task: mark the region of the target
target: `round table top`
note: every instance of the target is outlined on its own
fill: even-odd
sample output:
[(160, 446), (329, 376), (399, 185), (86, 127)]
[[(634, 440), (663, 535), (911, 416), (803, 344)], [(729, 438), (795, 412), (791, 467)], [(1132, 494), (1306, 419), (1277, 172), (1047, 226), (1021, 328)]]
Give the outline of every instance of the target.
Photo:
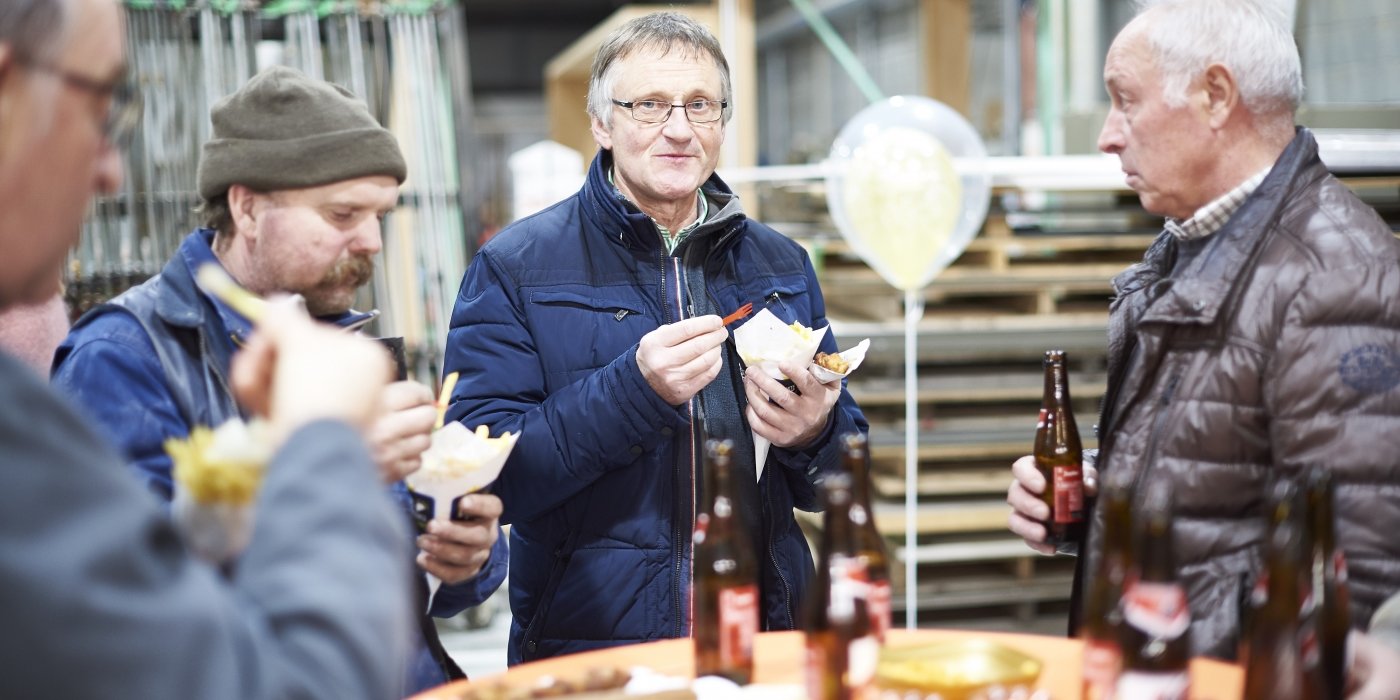
[[(527, 687), (543, 676), (580, 677), (590, 668), (627, 668), (643, 666), (663, 675), (691, 677), (694, 673), (692, 640), (683, 638), (606, 649), (559, 657), (518, 665), (502, 673), (446, 685), (415, 696), (414, 700), (446, 700), (473, 683), (493, 683), (501, 681), (516, 687)], [(1075, 639), (1037, 635), (933, 629), (908, 630), (892, 629), (885, 646), (892, 647), (971, 639), (983, 639), (1000, 643), (1041, 660), (1044, 665), (1036, 687), (1050, 692), (1054, 700), (1078, 700), (1081, 696), (1082, 643)], [(801, 632), (773, 632), (758, 634), (755, 644), (755, 683), (801, 683), (804, 645)], [(1242, 695), (1243, 673), (1237, 665), (1211, 659), (1198, 658), (1191, 660), (1192, 700), (1235, 700)]]

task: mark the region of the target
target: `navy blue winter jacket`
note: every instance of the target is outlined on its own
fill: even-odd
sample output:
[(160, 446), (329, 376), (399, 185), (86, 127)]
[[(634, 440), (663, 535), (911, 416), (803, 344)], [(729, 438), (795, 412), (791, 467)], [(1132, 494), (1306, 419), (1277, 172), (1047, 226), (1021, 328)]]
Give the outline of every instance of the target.
[[(579, 193), (500, 232), (479, 251), (465, 275), (451, 319), (443, 370), (461, 372), (448, 415), (470, 427), (489, 425), (493, 432), (522, 432), (495, 490), (506, 506), (503, 521), (511, 523), (510, 595), (514, 617), (508, 655), (509, 664), (590, 649), (690, 634), (691, 538), (701, 473), (700, 447), (706, 434), (735, 438), (747, 484), (756, 484), (738, 355), (728, 342), (721, 375), (686, 405), (668, 406), (646, 382), (635, 361), (639, 338), (659, 326), (697, 315), (724, 314), (748, 302), (815, 329), (827, 325), (822, 295), (808, 256), (798, 244), (742, 214), (736, 198), (716, 176), (703, 185), (712, 215), (668, 254), (654, 223), (624, 199), (608, 181), (611, 153), (601, 151)], [(816, 511), (815, 486), (824, 472), (840, 468), (836, 435), (868, 429), (863, 415), (845, 390), (820, 438), (805, 450), (772, 448), (760, 481), (742, 498), (741, 510), (751, 526), (761, 567), (762, 629), (792, 629), (814, 564), (793, 515), (793, 507)], [(837, 342), (828, 334), (821, 349), (834, 352)]]

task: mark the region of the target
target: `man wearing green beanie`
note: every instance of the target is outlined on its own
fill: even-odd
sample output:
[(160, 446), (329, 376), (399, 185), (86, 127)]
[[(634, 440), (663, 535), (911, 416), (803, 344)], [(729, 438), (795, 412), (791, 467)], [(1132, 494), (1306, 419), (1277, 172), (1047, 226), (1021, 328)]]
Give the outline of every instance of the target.
[[(193, 273), (206, 263), (220, 264), (239, 284), (260, 295), (298, 294), (316, 318), (351, 330), (377, 316), (350, 309), (357, 290), (372, 279), (374, 258), (381, 248), (381, 219), (395, 207), (407, 169), (395, 138), (374, 119), (363, 102), (344, 89), (281, 66), (261, 72), (239, 90), (216, 103), (211, 111), (212, 136), (204, 145), (197, 178), (204, 226), (190, 234), (160, 274), (81, 318), (55, 355), (53, 383), (80, 403), (123, 451), (134, 473), (164, 501), (172, 498), (171, 463), (162, 446), (166, 439), (186, 437), (194, 426), (217, 426), (242, 413), (227, 387), (229, 363), (251, 330), (250, 321), (196, 287)], [(497, 524), (502, 505), (494, 495), (473, 495), (462, 499), (458, 521), (433, 521), (418, 539), (418, 565), (444, 582), (432, 600), (431, 615), (446, 618), (484, 601), (504, 579), (508, 555)], [(401, 381), (386, 388), (376, 423), (368, 436), (383, 476), (409, 512), (412, 505), (401, 479), (417, 468), (435, 419), (432, 391), (417, 382)], [(462, 675), (439, 644), (431, 620), (423, 618), (423, 640), (409, 666), (403, 692), (410, 694)]]

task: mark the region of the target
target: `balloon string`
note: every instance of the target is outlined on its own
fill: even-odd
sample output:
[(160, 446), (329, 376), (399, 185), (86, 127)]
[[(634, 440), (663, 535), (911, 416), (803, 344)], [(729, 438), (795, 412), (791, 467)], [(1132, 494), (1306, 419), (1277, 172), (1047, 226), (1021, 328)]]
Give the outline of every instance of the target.
[(791, 4), (795, 7), (836, 60), (865, 96), (871, 104), (884, 99), (884, 95), (859, 60), (821, 12), (816, 9), (808, 0), (790, 0)]

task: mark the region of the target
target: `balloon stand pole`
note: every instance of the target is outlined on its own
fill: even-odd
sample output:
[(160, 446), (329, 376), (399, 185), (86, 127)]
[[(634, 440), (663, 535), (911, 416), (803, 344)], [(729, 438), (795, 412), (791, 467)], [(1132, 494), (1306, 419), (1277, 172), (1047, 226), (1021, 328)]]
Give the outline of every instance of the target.
[(905, 500), (905, 568), (906, 628), (917, 629), (917, 565), (916, 556), (917, 534), (916, 528), (917, 498), (918, 454), (917, 448), (918, 434), (917, 329), (924, 312), (924, 301), (920, 290), (905, 290), (905, 336), (904, 340), (905, 362), (905, 478), (906, 485)]

